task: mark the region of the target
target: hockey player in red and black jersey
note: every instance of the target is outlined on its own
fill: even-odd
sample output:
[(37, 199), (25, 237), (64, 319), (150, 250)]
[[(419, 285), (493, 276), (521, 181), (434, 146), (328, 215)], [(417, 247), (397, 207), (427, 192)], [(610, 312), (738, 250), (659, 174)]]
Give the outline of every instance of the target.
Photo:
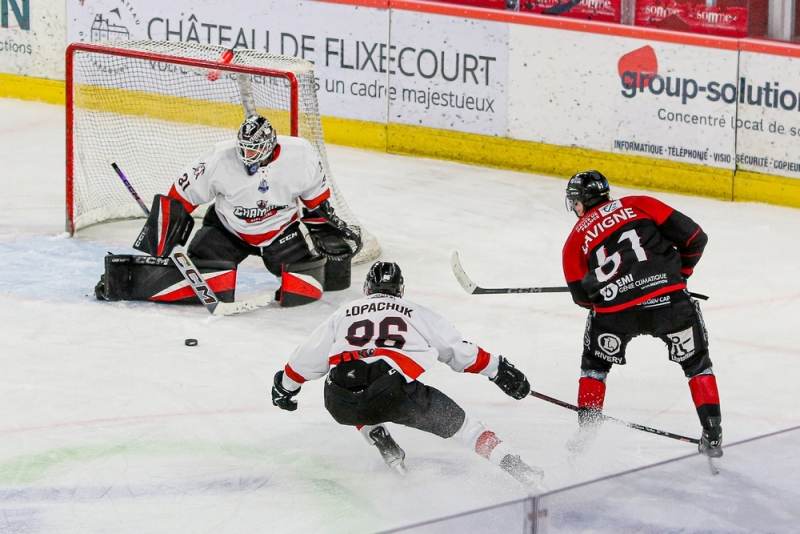
[[(349, 226), (337, 216), (329, 202), (330, 190), (318, 154), (305, 138), (278, 136), (266, 117), (252, 115), (242, 123), (235, 139), (218, 143), (178, 174), (167, 196), (157, 195), (149, 218), (135, 247), (156, 256), (168, 255), (177, 242), (183, 245), (192, 221), (190, 215), (199, 205), (214, 201), (204, 217), (202, 226), (189, 244), (188, 253), (191, 259), (226, 261), (238, 264), (251, 255), (260, 256), (266, 268), (273, 274), (282, 278), (279, 300), (283, 306), (302, 304), (319, 298), (324, 290), (341, 290), (350, 286), (350, 260), (361, 248), (360, 228)], [(306, 226), (313, 247), (309, 247), (300, 225)]]
[(284, 369), (276, 373), (272, 391), (273, 405), (290, 412), (297, 408), (296, 396), (304, 382), (326, 377), (324, 392), (325, 407), (338, 423), (357, 427), (370, 445), (376, 445), (388, 466), (403, 470), (405, 454), (392, 437), (383, 423), (390, 422), (418, 429), (465, 445), (516, 478), (531, 491), (541, 491), (542, 471), (529, 466), (491, 431), (478, 421), (468, 416), (463, 409), (444, 393), (419, 381), (419, 377), (439, 360), (458, 373), (483, 374), (514, 399), (526, 398), (530, 390), (527, 377), (504, 358), (487, 352), (476, 345), (463, 340), (461, 335), (446, 319), (425, 307), (403, 298), (404, 288), (400, 267), (396, 263), (376, 262), (369, 271), (364, 286), (364, 298), (342, 306), (313, 332), (307, 341), (295, 350)]
[(667, 344), (670, 359), (681, 365), (686, 376), (702, 427), (699, 451), (711, 457), (722, 456), (721, 412), (717, 386), (708, 350), (708, 337), (698, 303), (686, 291), (686, 283), (700, 259), (707, 242), (707, 236), (694, 220), (649, 196), (633, 196), (611, 200), (608, 180), (597, 170), (576, 173), (568, 182), (566, 193), (567, 210), (576, 212), (578, 219), (563, 248), (563, 271), (575, 303), (590, 310), (585, 333), (578, 397), (580, 430), (567, 446), (573, 451), (580, 451), (591, 441), (596, 433), (604, 401), (606, 376), (613, 364), (625, 365), (626, 346), (633, 337), (644, 334), (657, 337)]

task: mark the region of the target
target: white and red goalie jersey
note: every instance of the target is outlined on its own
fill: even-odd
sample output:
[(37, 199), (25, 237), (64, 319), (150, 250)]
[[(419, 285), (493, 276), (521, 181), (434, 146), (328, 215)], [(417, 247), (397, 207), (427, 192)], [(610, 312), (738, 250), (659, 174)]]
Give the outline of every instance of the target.
[(314, 209), (331, 196), (327, 181), (316, 151), (307, 140), (294, 137), (278, 136), (278, 142), (271, 162), (261, 168), (253, 175), (249, 175), (237, 154), (237, 140), (223, 141), (196, 160), (177, 177), (168, 195), (182, 202), (190, 214), (200, 204), (215, 201), (215, 208), (223, 225), (232, 233), (252, 246), (266, 246), (287, 226), (298, 219), (297, 199), (310, 209)]
[(316, 329), (306, 341), (293, 352), (284, 370), (283, 387), (291, 391), (297, 390), (303, 382), (324, 377), (332, 367), (350, 359), (362, 359), (368, 362), (383, 360), (403, 375), (408, 382), (415, 380), (438, 361), (443, 362), (457, 372), (479, 373), (489, 377), (496, 375), (499, 358), (464, 340), (454, 326), (441, 316), (423, 306), (401, 298), (376, 293), (341, 307)]

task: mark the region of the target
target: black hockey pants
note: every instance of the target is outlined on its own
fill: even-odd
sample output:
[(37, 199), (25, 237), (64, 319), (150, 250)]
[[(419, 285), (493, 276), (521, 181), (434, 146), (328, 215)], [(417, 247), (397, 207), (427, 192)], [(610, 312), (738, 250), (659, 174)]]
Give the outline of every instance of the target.
[(326, 380), (324, 392), (325, 407), (338, 423), (351, 426), (370, 425), (391, 422), (431, 433), (443, 438), (449, 438), (456, 434), (465, 420), (465, 411), (441, 391), (415, 380), (409, 383), (402, 375), (382, 360), (370, 363), (359, 360), (343, 361), (331, 370)]
[(698, 303), (685, 291), (678, 291), (655, 298), (655, 307), (637, 306), (613, 313), (598, 313), (590, 311), (584, 336), (584, 346), (581, 369), (607, 372), (614, 364), (625, 365), (626, 348), (631, 339), (639, 335), (649, 335), (661, 339), (667, 346), (670, 360), (680, 364), (687, 377), (692, 377), (712, 366), (708, 349), (708, 336)]
[(204, 217), (202, 226), (192, 239), (188, 248), (189, 257), (193, 259), (233, 261), (238, 264), (251, 255), (260, 256), (266, 268), (275, 276), (280, 276), (282, 272), (281, 264), (310, 260), (313, 256), (301, 231), (299, 222), (295, 222), (286, 227), (281, 234), (266, 247), (256, 247), (247, 243), (226, 229), (220, 220), (214, 206), (211, 206)]

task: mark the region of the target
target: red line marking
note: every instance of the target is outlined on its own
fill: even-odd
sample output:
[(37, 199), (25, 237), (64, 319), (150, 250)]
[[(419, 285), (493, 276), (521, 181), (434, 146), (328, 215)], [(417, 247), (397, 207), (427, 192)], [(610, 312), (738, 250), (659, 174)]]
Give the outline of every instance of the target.
[(0, 435), (7, 435), (42, 430), (48, 430), (62, 427), (77, 426), (84, 427), (111, 423), (134, 422), (162, 419), (185, 417), (198, 417), (213, 415), (224, 415), (250, 413), (263, 413), (267, 411), (263, 408), (239, 408), (241, 409), (207, 411), (178, 413), (156, 414), (119, 417), (91, 419), (87, 420), (63, 422), (52, 424), (0, 430)]

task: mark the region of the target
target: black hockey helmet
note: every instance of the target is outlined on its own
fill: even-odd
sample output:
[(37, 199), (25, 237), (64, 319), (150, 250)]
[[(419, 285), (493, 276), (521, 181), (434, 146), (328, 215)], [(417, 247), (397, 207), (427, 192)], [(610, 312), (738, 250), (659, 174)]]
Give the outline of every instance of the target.
[(610, 188), (608, 180), (599, 172), (595, 170), (588, 170), (576, 174), (571, 177), (566, 188), (566, 206), (568, 211), (574, 211), (575, 203), (580, 201), (586, 210), (602, 202), (610, 200), (609, 194)]
[(367, 295), (378, 293), (390, 295), (398, 297), (402, 297), (404, 292), (404, 286), (402, 273), (400, 268), (396, 263), (378, 261), (373, 264), (368, 273), (364, 285), (364, 293)]
[(277, 136), (274, 129), (268, 119), (259, 115), (250, 115), (241, 125), (237, 133), (237, 155), (247, 169), (249, 174), (254, 174), (263, 163), (268, 162), (277, 144)]

